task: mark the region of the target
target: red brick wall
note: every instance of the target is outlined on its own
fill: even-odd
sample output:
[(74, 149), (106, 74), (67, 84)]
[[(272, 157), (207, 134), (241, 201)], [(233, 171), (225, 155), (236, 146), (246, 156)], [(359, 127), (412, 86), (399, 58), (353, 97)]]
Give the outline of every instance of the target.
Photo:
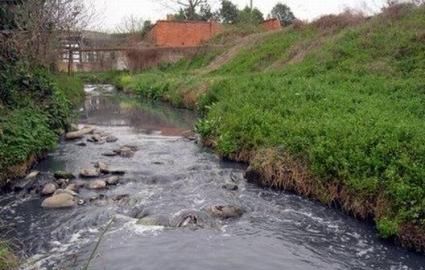
[(152, 30), (150, 37), (154, 44), (159, 47), (192, 47), (199, 46), (202, 42), (207, 41), (222, 30), (222, 28), (220, 24), (213, 22), (195, 22), (185, 21), (181, 22), (175, 21), (158, 21)]
[(262, 24), (263, 27), (268, 31), (277, 30), (282, 28), (280, 21), (277, 19), (271, 19), (264, 21)]

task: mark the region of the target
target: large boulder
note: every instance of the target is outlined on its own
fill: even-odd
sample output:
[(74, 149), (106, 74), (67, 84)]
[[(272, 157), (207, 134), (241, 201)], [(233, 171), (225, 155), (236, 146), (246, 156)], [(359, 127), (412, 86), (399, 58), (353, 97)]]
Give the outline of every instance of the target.
[(130, 158), (134, 156), (134, 153), (131, 148), (127, 147), (121, 147), (123, 148), (119, 149), (119, 155), (122, 157), (126, 158)]
[(135, 145), (127, 144), (122, 147), (125, 148), (123, 147), (131, 149), (131, 151), (136, 152), (139, 150), (139, 147)]
[(160, 223), (162, 222), (158, 219), (153, 217), (145, 217), (143, 218), (138, 220), (136, 224), (138, 225), (149, 226), (166, 226), (169, 224)]
[(94, 130), (94, 128), (90, 127), (84, 127), (84, 128), (77, 131), (70, 132), (66, 133), (65, 138), (67, 140), (74, 140), (83, 138), (86, 134), (92, 133)]
[(43, 190), (42, 188), (41, 194), (45, 196), (52, 195), (57, 189), (57, 185), (54, 183), (46, 183), (48, 184), (44, 185)]
[(199, 228), (211, 228), (216, 227), (216, 225), (214, 221), (208, 214), (203, 211), (187, 210), (183, 210), (174, 215), (170, 220), (169, 223), (171, 227), (178, 227), (176, 228), (186, 227), (194, 229)]
[(101, 180), (92, 180), (94, 181), (90, 181), (87, 186), (88, 189), (96, 190), (105, 189), (107, 185), (105, 181)]
[(106, 137), (106, 142), (109, 143), (113, 143), (118, 141), (118, 138), (114, 136), (111, 135)]
[(100, 176), (100, 169), (94, 168), (85, 168), (87, 169), (82, 169), (80, 172), (80, 176), (83, 178), (95, 178)]
[(119, 183), (120, 179), (118, 176), (112, 176), (110, 177), (105, 180), (108, 185), (117, 185)]
[(75, 207), (78, 203), (77, 199), (73, 196), (69, 194), (65, 193), (60, 193), (62, 194), (53, 195), (53, 196), (46, 199), (42, 202), (42, 207), (45, 208), (49, 209), (68, 208)]
[(102, 137), (98, 134), (94, 134), (90, 136), (87, 139), (87, 141), (95, 143), (98, 142), (102, 141)]
[(109, 167), (106, 163), (102, 162), (97, 162), (95, 165), (96, 168), (100, 170), (101, 173), (107, 174), (111, 171), (109, 171)]
[(68, 194), (72, 196), (77, 197), (78, 195), (77, 193), (71, 190), (67, 189), (57, 189), (54, 193), (54, 195), (64, 194), (62, 193)]
[(73, 192), (76, 192), (76, 194), (79, 190), (81, 186), (80, 186), (75, 183), (70, 183), (65, 189), (65, 190), (69, 190)]
[(207, 207), (207, 212), (212, 216), (216, 218), (225, 219), (234, 218), (238, 218), (242, 216), (244, 212), (240, 207), (228, 205), (222, 206), (223, 205), (220, 205), (216, 206), (212, 206), (208, 208)]

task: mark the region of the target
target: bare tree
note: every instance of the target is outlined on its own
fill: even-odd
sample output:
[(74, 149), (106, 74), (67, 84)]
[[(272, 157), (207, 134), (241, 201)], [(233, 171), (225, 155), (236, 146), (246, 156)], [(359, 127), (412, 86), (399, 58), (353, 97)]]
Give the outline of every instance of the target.
[(208, 1), (206, 0), (159, 0), (160, 4), (161, 4), (165, 7), (180, 13), (188, 20), (192, 20), (196, 19), (197, 16), (196, 16), (202, 7), (208, 6)]
[(145, 25), (145, 21), (141, 18), (135, 17), (134, 15), (130, 15), (130, 16), (123, 17), (119, 25), (116, 26), (114, 32), (119, 33), (130, 33), (128, 34), (142, 33), (144, 29)]
[(6, 38), (2, 38), (2, 43), (0, 46), (11, 46), (11, 49), (26, 59), (36, 64), (49, 65), (55, 62), (59, 53), (61, 53), (60, 42), (61, 38), (68, 35), (72, 32), (79, 32), (87, 26), (94, 15), (87, 6), (85, 0), (28, 0), (20, 1), (13, 9), (13, 18), (14, 26), (8, 34)]

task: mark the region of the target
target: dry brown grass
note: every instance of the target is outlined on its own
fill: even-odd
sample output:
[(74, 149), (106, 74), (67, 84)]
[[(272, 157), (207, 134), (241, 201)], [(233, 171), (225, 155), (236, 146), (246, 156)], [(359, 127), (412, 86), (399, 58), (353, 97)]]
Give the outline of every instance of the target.
[[(265, 149), (258, 151), (243, 151), (230, 157), (232, 160), (249, 162), (250, 166), (246, 176), (248, 180), (254, 181), (263, 186), (284, 190), (318, 200), (330, 206), (335, 206), (343, 210), (354, 217), (361, 219), (372, 219), (387, 215), (389, 210), (389, 202), (382, 193), (376, 200), (351, 192), (339, 182), (331, 182), (325, 183), (314, 178), (309, 172), (305, 163), (301, 161), (296, 160), (287, 154), (273, 149)], [(425, 232), (424, 228), (413, 224), (403, 224), (400, 228), (398, 240), (403, 247), (420, 252), (425, 252)], [(214, 143), (209, 142), (212, 147)]]
[(339, 30), (344, 28), (358, 25), (364, 22), (366, 18), (364, 14), (360, 12), (350, 10), (346, 10), (346, 11), (340, 14), (336, 15), (329, 15), (323, 16), (318, 19), (313, 21), (311, 25), (323, 31), (328, 30), (334, 31), (335, 30)]
[(2, 172), (0, 172), (0, 186), (8, 185), (7, 184), (7, 180), (9, 179), (13, 179), (25, 177), (28, 172), (28, 170), (32, 168), (38, 161), (46, 156), (45, 152), (43, 154), (36, 156), (38, 155), (33, 155), (30, 157), (25, 161), (21, 163), (8, 168)]
[(381, 16), (382, 16), (387, 19), (393, 20), (397, 20), (409, 14), (412, 9), (416, 7), (414, 3), (399, 3), (396, 1), (392, 2), (390, 2), (387, 7), (383, 8)]
[(412, 224), (405, 224), (401, 226), (399, 235), (399, 239), (403, 247), (412, 250), (416, 250), (414, 251), (425, 253), (425, 229), (420, 227), (420, 226)]
[[(355, 194), (343, 186), (340, 182), (334, 181), (325, 182), (316, 180), (309, 171), (306, 163), (295, 159), (286, 153), (272, 149), (266, 149), (255, 152), (251, 151), (244, 151), (230, 158), (240, 161), (248, 161), (250, 164), (250, 171), (260, 177), (256, 180), (260, 185), (284, 190), (308, 197), (319, 201), (330, 206), (335, 206), (356, 217), (362, 219), (373, 218), (377, 203), (373, 199)], [(238, 159), (233, 158), (238, 157)]]
[(292, 28), (293, 26), (294, 30), (304, 30), (308, 25), (308, 23), (304, 21), (297, 19), (292, 23)]

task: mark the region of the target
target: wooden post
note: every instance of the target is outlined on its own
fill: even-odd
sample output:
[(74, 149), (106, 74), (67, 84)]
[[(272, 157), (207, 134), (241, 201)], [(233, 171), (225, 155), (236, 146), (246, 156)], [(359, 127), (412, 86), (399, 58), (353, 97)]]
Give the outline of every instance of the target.
[(68, 64), (68, 75), (69, 77), (72, 73), (72, 69), (73, 57), (73, 51), (71, 45), (70, 45), (69, 49)]

